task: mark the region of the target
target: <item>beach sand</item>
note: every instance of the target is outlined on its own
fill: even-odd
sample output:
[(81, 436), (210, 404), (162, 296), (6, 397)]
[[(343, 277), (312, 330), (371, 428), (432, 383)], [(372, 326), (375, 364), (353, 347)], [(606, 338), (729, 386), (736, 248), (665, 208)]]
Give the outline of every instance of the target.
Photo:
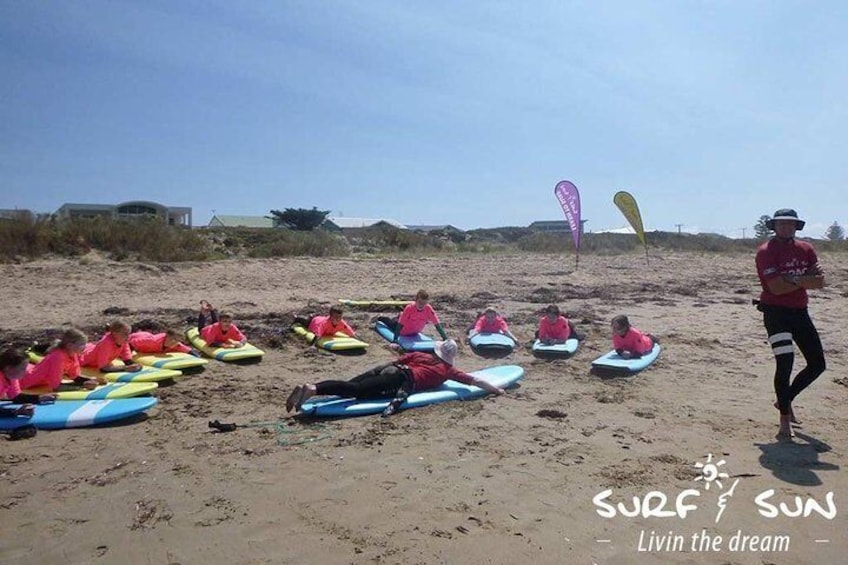
[[(802, 424), (795, 443), (779, 444), (772, 383), (773, 361), (758, 312), (750, 304), (760, 291), (750, 255), (670, 254), (603, 256), (583, 256), (576, 270), (574, 256), (527, 255), (406, 258), (247, 260), (163, 265), (113, 262), (94, 256), (2, 266), (1, 341), (44, 339), (48, 331), (73, 322), (98, 338), (96, 330), (117, 316), (134, 323), (188, 327), (201, 298), (235, 313), (236, 322), (267, 354), (261, 363), (241, 366), (211, 361), (202, 374), (187, 376), (157, 392), (160, 402), (144, 420), (117, 426), (40, 433), (30, 441), (0, 441), (0, 564), (71, 563), (536, 563), (605, 564), (650, 563), (817, 564), (844, 563), (848, 548), (848, 478), (846, 472), (848, 365), (843, 328), (848, 315), (848, 264), (843, 254), (821, 256), (831, 286), (811, 293), (811, 312), (825, 343), (828, 371), (794, 403)], [(386, 419), (371, 417), (320, 422), (302, 421), (284, 413), (287, 393), (299, 382), (348, 377), (393, 357), (368, 325), (383, 312), (347, 310), (346, 317), (371, 346), (366, 356), (341, 356), (309, 348), (284, 330), (297, 314), (322, 312), (339, 298), (382, 299), (411, 296), (423, 286), (451, 336), (460, 337), (486, 304), (498, 307), (522, 341), (530, 340), (544, 305), (557, 302), (587, 337), (575, 357), (565, 361), (539, 361), (522, 348), (503, 360), (483, 360), (464, 346), (457, 365), (467, 372), (499, 364), (519, 364), (527, 370), (521, 385), (501, 397), (408, 410)], [(664, 352), (651, 368), (633, 377), (602, 378), (589, 374), (590, 361), (610, 349), (609, 318), (624, 313), (636, 327), (661, 337)], [(592, 498), (610, 488), (608, 502), (633, 508), (633, 498), (659, 491), (669, 499), (663, 510), (673, 513), (678, 493), (697, 488), (683, 503), (698, 506), (685, 517), (601, 517)], [(836, 516), (763, 517), (754, 498), (772, 488), (768, 504), (813, 499), (827, 510), (826, 493), (833, 492)], [(696, 463), (720, 463), (720, 482), (700, 480)], [(230, 433), (214, 433), (206, 423), (214, 419), (246, 425)], [(717, 524), (718, 496), (736, 484)]]

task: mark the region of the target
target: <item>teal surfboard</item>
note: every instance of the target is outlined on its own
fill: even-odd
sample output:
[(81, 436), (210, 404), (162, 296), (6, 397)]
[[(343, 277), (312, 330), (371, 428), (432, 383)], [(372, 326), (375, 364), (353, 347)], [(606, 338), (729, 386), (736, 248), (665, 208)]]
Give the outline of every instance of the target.
[(532, 350), (533, 355), (539, 358), (546, 359), (566, 359), (572, 357), (576, 352), (579, 347), (579, 341), (573, 337), (565, 341), (567, 342), (561, 344), (545, 345), (538, 339), (533, 343)]
[(651, 351), (644, 355), (638, 358), (624, 358), (620, 356), (613, 350), (601, 356), (592, 362), (592, 369), (599, 371), (603, 371), (623, 373), (629, 374), (636, 373), (643, 370), (655, 362), (659, 355), (661, 350), (660, 345), (655, 343)]
[[(34, 406), (34, 416), (26, 418), (21, 416), (9, 417), (0, 417), (0, 429), (9, 430), (28, 425), (33, 425), (41, 429), (57, 429), (92, 426), (119, 421), (142, 413), (156, 405), (158, 399), (150, 397), (140, 397), (138, 398), (77, 401), (64, 401), (51, 404), (40, 404)], [(21, 404), (0, 403), (3, 408), (18, 407)]]
[[(331, 397), (311, 401), (303, 404), (301, 414), (319, 417), (349, 417), (379, 414), (388, 406), (392, 399), (361, 400)], [(477, 398), (490, 394), (481, 388), (447, 380), (440, 387), (410, 395), (400, 409), (407, 409), (456, 400), (468, 400)], [(484, 379), (493, 385), (505, 388), (513, 385), (523, 377), (524, 371), (523, 367), (512, 365), (504, 365), (470, 373), (476, 377)]]
[[(422, 333), (412, 335), (400, 336), (397, 341), (401, 348), (407, 351), (433, 352), (435, 347), (436, 341), (431, 337)], [(375, 331), (382, 337), (388, 341), (392, 341), (394, 337), (394, 332), (385, 323), (378, 321), (375, 325)]]

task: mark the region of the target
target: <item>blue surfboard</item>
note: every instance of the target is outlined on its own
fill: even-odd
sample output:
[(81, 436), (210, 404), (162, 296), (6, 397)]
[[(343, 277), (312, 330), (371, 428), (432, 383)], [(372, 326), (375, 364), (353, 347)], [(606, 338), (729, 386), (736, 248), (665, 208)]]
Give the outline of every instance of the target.
[[(433, 352), (436, 342), (432, 337), (422, 333), (412, 335), (400, 336), (396, 342), (406, 351)], [(394, 331), (381, 321), (378, 321), (375, 325), (375, 331), (386, 340), (391, 342), (394, 337)]]
[[(329, 397), (304, 403), (301, 412), (307, 415), (318, 417), (349, 417), (379, 414), (388, 406), (392, 399), (359, 400), (348, 398)], [(403, 409), (414, 408), (449, 401), (474, 399), (490, 394), (480, 388), (448, 380), (436, 389), (421, 392), (410, 395), (401, 407)], [(473, 372), (472, 375), (484, 379), (494, 385), (503, 388), (513, 385), (523, 377), (525, 371), (521, 366), (505, 365)]]
[(509, 337), (500, 333), (478, 333), (469, 338), (469, 343), (473, 350), (478, 353), (495, 352), (502, 352), (506, 353), (514, 351), (516, 343)]
[(592, 368), (603, 371), (626, 373), (636, 373), (650, 366), (659, 356), (661, 349), (660, 344), (654, 344), (651, 351), (639, 358), (624, 358), (620, 356), (613, 350), (603, 355), (592, 362)]
[[(28, 418), (20, 416), (10, 417), (0, 417), (0, 429), (9, 430), (28, 425), (33, 425), (40, 429), (59, 429), (92, 426), (121, 420), (142, 413), (156, 405), (158, 399), (150, 397), (140, 397), (138, 398), (75, 401), (64, 401), (51, 404), (40, 404), (34, 406), (34, 415)], [(21, 405), (4, 402), (0, 406), (7, 408), (19, 407)]]
[(561, 344), (545, 345), (538, 339), (534, 341), (532, 348), (532, 352), (534, 356), (545, 359), (565, 359), (569, 358), (575, 354), (579, 346), (579, 341), (573, 337), (565, 341), (567, 342)]

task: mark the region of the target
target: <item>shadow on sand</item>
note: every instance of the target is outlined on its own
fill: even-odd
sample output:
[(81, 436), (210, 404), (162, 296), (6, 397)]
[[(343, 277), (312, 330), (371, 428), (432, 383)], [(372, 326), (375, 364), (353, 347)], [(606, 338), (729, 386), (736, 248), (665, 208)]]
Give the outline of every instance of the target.
[(781, 480), (792, 484), (804, 486), (817, 486), (823, 483), (817, 473), (821, 471), (838, 471), (840, 466), (818, 460), (821, 453), (831, 452), (831, 447), (827, 444), (806, 434), (798, 432), (796, 428), (794, 439), (790, 441), (786, 440), (776, 440), (772, 443), (764, 444), (755, 444), (762, 452), (759, 459), (761, 465), (766, 469), (770, 470), (775, 477)]

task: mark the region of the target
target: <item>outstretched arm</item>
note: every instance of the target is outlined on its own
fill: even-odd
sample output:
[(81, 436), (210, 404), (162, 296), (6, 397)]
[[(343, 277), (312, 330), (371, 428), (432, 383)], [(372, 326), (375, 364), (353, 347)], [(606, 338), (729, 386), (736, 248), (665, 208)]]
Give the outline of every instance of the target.
[(489, 383), (488, 381), (474, 377), (473, 378), (472, 384), (486, 391), (496, 395), (501, 395), (505, 393), (504, 389), (495, 386)]

